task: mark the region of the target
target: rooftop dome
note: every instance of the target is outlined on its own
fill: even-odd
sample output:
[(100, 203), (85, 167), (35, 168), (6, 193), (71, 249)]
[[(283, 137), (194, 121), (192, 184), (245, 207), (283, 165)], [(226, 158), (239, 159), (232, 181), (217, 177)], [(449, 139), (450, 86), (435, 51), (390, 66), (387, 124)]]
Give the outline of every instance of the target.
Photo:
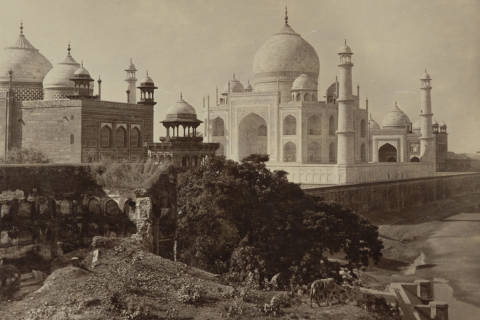
[(301, 75), (297, 77), (294, 81), (292, 85), (292, 90), (309, 90), (316, 91), (317, 89), (317, 84), (306, 74), (301, 74)]
[(343, 46), (339, 48), (339, 53), (353, 54), (352, 50), (351, 50), (350, 46), (347, 45), (347, 42), (346, 39)]
[(336, 81), (332, 83), (328, 88), (326, 92), (326, 96), (328, 97), (329, 96), (337, 96), (337, 81)]
[(52, 67), (51, 63), (28, 41), (23, 33), (23, 23), (20, 28), (20, 34), (14, 46), (6, 47), (0, 55), (0, 81), (9, 81), (8, 71), (13, 71), (13, 81), (36, 83), (41, 83), (47, 73)]
[(368, 123), (369, 123), (369, 128), (375, 130), (379, 130), (381, 129), (378, 123), (371, 117), (370, 118), (370, 119)]
[(411, 123), (410, 119), (408, 117), (398, 106), (397, 102), (395, 102), (395, 104), (391, 110), (385, 116), (382, 121), (382, 127), (386, 128), (404, 128), (410, 125)]
[(67, 88), (74, 88), (74, 83), (71, 79), (75, 73), (81, 66), (71, 55), (71, 48), (69, 44), (67, 50), (67, 55), (63, 61), (55, 65), (48, 73), (45, 77), (43, 84), (44, 89)]
[(249, 92), (253, 91), (252, 84), (251, 86), (250, 81), (248, 81), (247, 88), (246, 86), (245, 91)]
[(84, 68), (83, 63), (82, 63), (80, 68), (75, 71), (74, 73), (74, 77), (77, 78), (90, 78), (90, 73)]
[(198, 122), (195, 109), (187, 102), (183, 98), (182, 94), (180, 94), (180, 99), (173, 105), (167, 109), (166, 121), (171, 122), (169, 121), (190, 122)]
[(242, 92), (244, 91), (244, 87), (242, 83), (238, 80), (236, 78), (235, 74), (233, 74), (233, 78), (226, 83), (224, 89), (224, 93), (233, 92)]
[(140, 86), (153, 86), (155, 85), (153, 80), (149, 75), (147, 70), (145, 78), (141, 81)]
[(265, 42), (255, 54), (253, 65), (253, 69), (255, 80), (255, 84), (258, 82), (274, 82), (280, 77), (285, 77), (293, 79), (303, 73), (307, 74), (314, 80), (318, 79), (320, 65), (318, 56), (315, 50), (312, 46), (290, 27), (288, 23), (288, 16), (286, 15), (284, 25), (280, 31), (269, 38)]

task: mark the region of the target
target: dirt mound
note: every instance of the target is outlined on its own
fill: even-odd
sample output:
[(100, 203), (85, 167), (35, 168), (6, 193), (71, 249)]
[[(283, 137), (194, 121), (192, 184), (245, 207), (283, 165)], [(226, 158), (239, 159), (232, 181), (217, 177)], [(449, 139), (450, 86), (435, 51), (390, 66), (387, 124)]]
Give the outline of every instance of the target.
[[(55, 270), (45, 281), (41, 288), (26, 296), (23, 300), (0, 304), (0, 319), (24, 320), (69, 319), (81, 320), (106, 319), (130, 319), (143, 320), (166, 319), (222, 319), (228, 317), (238, 319), (263, 319), (270, 314), (265, 314), (265, 307), (277, 293), (236, 288), (222, 283), (218, 276), (146, 252), (139, 243), (132, 239), (97, 239), (95, 246), (82, 261), (78, 261), (69, 266)], [(305, 297), (297, 297), (278, 314), (282, 319), (372, 319), (362, 310), (353, 306), (342, 306), (323, 308), (311, 308)]]

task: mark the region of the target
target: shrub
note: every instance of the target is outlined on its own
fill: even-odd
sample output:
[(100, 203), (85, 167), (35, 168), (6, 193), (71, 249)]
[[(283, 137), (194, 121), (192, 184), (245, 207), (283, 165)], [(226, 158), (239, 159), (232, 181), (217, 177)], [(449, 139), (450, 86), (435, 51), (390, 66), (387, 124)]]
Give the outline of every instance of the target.
[(198, 304), (201, 300), (203, 291), (201, 287), (197, 285), (189, 284), (191, 283), (185, 283), (187, 284), (183, 284), (177, 292), (177, 297), (178, 301), (183, 303), (190, 304)]

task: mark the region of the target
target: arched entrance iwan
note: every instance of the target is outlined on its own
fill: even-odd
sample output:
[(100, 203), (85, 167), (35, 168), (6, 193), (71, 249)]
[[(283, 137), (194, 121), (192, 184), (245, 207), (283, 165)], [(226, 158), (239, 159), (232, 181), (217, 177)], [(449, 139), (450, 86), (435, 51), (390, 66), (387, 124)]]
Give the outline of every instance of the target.
[(251, 113), (242, 119), (239, 125), (239, 137), (238, 142), (239, 158), (240, 160), (252, 154), (267, 154), (267, 140), (268, 134), (267, 125), (264, 119), (255, 113)]
[(379, 162), (397, 162), (397, 149), (392, 145), (388, 143), (387, 143), (380, 147), (378, 152), (379, 154)]

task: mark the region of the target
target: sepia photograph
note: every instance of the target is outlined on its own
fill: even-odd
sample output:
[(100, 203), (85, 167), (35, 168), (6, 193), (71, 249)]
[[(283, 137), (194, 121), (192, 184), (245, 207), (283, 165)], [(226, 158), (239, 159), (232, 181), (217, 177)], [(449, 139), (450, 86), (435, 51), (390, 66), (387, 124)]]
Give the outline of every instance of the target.
[(0, 0), (0, 320), (218, 320), (222, 319), (345, 320), (480, 320), (480, 0)]

